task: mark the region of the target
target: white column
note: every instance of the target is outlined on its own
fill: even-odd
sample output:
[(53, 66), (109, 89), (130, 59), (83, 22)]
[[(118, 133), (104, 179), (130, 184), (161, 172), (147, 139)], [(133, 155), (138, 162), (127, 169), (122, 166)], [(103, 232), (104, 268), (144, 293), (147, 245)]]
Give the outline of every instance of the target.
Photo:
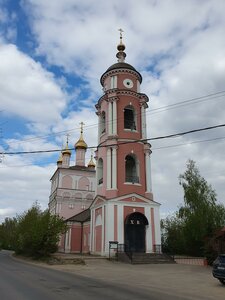
[(99, 183), (99, 172), (98, 167), (99, 169), (98, 164), (98, 159), (97, 161), (96, 166), (96, 170), (95, 183), (96, 181), (95, 187), (96, 185), (95, 195), (97, 195), (97, 191)]
[(112, 187), (113, 189), (117, 189), (117, 147), (113, 147), (112, 150)]
[(104, 237), (105, 231), (105, 221), (104, 223), (105, 217), (105, 206), (102, 206), (102, 229), (101, 238), (102, 242), (101, 247), (101, 255), (103, 255), (104, 251), (104, 247), (105, 245), (104, 246), (105, 235)]
[(146, 175), (146, 192), (150, 192), (152, 191), (151, 176), (151, 171), (150, 156), (150, 151), (146, 151), (145, 154), (145, 159)]
[(105, 253), (108, 257), (109, 251), (109, 241), (114, 241), (114, 204), (109, 204), (108, 202), (106, 206), (105, 204), (106, 209), (105, 214), (106, 214), (105, 217), (106, 222), (105, 227)]
[(137, 93), (140, 93), (140, 83), (138, 79), (137, 82)]
[(92, 233), (93, 229), (92, 223), (93, 221), (93, 214), (91, 209), (90, 214), (91, 214), (90, 225), (90, 240), (89, 244), (90, 242), (89, 247), (89, 251), (92, 252), (92, 243), (93, 231)]
[(115, 135), (117, 135), (117, 103), (114, 99), (113, 104), (113, 132), (111, 132)]
[(112, 104), (110, 101), (108, 104), (108, 135), (111, 135), (112, 133)]
[(152, 182), (151, 167), (151, 158), (149, 153), (149, 178), (150, 192), (152, 192)]
[(111, 164), (111, 157), (112, 151), (111, 153), (111, 148), (108, 148), (107, 151), (107, 189), (111, 189), (111, 173), (112, 175), (111, 171), (112, 173)]
[(94, 252), (96, 251), (95, 244), (95, 211), (93, 208), (91, 211), (91, 227), (92, 225), (91, 230), (91, 251)]
[(65, 240), (65, 252), (68, 253), (70, 252), (71, 248), (71, 227), (70, 225), (66, 233)]
[(142, 138), (145, 139), (146, 139), (146, 135), (147, 137), (146, 132), (146, 115), (144, 105), (142, 105), (141, 108), (142, 125)]
[(114, 88), (117, 88), (117, 76), (114, 76)]
[(155, 227), (155, 240), (156, 244), (160, 244), (161, 246), (161, 235), (160, 224), (160, 220), (159, 207), (155, 207), (154, 210)]
[(146, 228), (146, 251), (147, 253), (152, 252), (152, 237), (151, 222), (150, 215), (151, 217), (151, 212), (150, 207), (145, 207), (145, 216), (147, 217), (149, 224)]
[(117, 212), (118, 210), (117, 215), (118, 213), (117, 221), (118, 223), (117, 228), (117, 233), (118, 241), (119, 243), (123, 243), (125, 242), (124, 239), (124, 226), (123, 211), (123, 207), (122, 205), (118, 205)]
[(96, 114), (98, 115), (98, 143), (100, 143), (101, 129), (101, 119), (100, 114)]

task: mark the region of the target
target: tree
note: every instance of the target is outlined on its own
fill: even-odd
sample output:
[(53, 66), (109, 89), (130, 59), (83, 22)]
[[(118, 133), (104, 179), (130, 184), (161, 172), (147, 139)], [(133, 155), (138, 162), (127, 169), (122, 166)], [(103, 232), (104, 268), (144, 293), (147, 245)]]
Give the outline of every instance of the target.
[(15, 233), (17, 225), (17, 219), (15, 218), (6, 218), (3, 224), (0, 225), (0, 248), (2, 248), (10, 250), (14, 249), (14, 248), (16, 241), (16, 237)]
[(61, 233), (64, 233), (66, 229), (66, 226), (63, 220), (56, 215), (51, 215), (48, 210), (41, 212), (40, 208), (36, 203), (30, 210), (19, 217), (18, 225), (17, 230), (18, 241), (15, 249), (16, 253), (19, 253), (35, 257), (49, 256), (52, 253), (56, 252), (58, 247), (58, 243), (60, 238)]
[(177, 216), (176, 212), (174, 215), (166, 218), (167, 219), (161, 220), (162, 238), (162, 251), (165, 253), (172, 254), (170, 255), (177, 254), (181, 254), (185, 253), (185, 248), (186, 250), (185, 244), (184, 233), (183, 235), (184, 227), (184, 223), (182, 219), (177, 217)]
[(47, 209), (43, 213), (36, 202), (32, 207), (32, 208), (20, 215), (13, 219), (6, 219), (4, 223), (0, 226), (0, 237), (3, 242), (2, 248), (13, 249), (16, 253), (33, 257), (37, 258), (49, 256), (52, 252), (53, 253), (57, 251), (60, 235), (66, 231), (66, 227), (65, 223), (62, 218), (56, 215), (51, 215)]
[[(184, 203), (179, 209), (174, 220), (170, 218), (167, 220), (166, 227), (167, 244), (172, 238), (171, 231), (174, 227), (183, 235), (182, 240), (183, 240), (182, 244), (186, 249), (183, 250), (185, 254), (203, 256), (205, 252), (206, 245), (205, 244), (206, 239), (212, 236), (218, 228), (224, 227), (225, 221), (225, 209), (223, 205), (217, 203), (216, 194), (212, 188), (201, 175), (193, 160), (189, 160), (187, 163), (187, 170), (179, 176), (179, 182), (184, 191)], [(178, 243), (175, 239), (173, 243), (177, 244)]]

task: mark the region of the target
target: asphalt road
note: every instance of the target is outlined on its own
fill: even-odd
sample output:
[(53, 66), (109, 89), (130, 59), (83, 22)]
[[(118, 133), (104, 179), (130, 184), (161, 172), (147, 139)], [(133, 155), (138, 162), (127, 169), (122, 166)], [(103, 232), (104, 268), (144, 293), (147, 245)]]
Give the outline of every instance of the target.
[[(10, 252), (6, 251), (0, 251), (0, 300), (46, 300), (56, 300), (61, 299), (68, 300), (72, 299), (81, 300), (85, 299), (100, 300), (127, 300), (143, 300), (160, 300), (208, 299), (205, 295), (195, 297), (195, 293), (191, 294), (176, 292), (176, 289), (163, 288), (163, 282), (161, 281), (162, 288), (160, 288), (160, 279), (158, 285), (152, 283), (158, 279), (148, 278), (149, 284), (140, 284), (140, 281), (146, 283), (146, 279), (141, 281), (141, 276), (145, 275), (145, 268), (148, 274), (150, 267), (138, 266), (138, 267), (123, 265), (114, 265), (109, 262), (105, 264), (87, 268), (72, 266), (73, 270), (71, 273), (53, 268), (45, 268), (18, 260), (12, 257)], [(216, 282), (212, 281), (217, 294), (217, 288), (219, 292), (217, 296), (209, 299), (224, 299), (219, 297), (225, 295), (225, 290)], [(164, 266), (158, 267), (154, 266), (155, 270), (166, 270), (172, 272), (176, 266)], [(135, 269), (137, 272), (137, 279), (135, 282)], [(118, 280), (116, 280), (116, 272), (118, 272)], [(97, 272), (93, 273), (94, 269)]]

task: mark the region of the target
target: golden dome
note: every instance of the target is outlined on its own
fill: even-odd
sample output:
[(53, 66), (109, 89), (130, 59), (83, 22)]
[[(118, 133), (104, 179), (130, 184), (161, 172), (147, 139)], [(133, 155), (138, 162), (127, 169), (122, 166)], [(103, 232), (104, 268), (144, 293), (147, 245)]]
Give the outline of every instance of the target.
[(84, 140), (83, 138), (83, 134), (81, 133), (80, 137), (76, 144), (75, 145), (75, 149), (87, 149), (87, 145)]
[(57, 161), (57, 164), (61, 164), (62, 162), (62, 154), (61, 152)]
[(71, 152), (68, 146), (68, 141), (66, 145), (66, 146), (62, 151), (62, 155), (66, 154), (71, 155)]
[(91, 168), (95, 168), (95, 164), (93, 160), (93, 155), (91, 155), (91, 158), (88, 164), (88, 167)]
[(87, 149), (87, 145), (84, 140), (83, 137), (83, 125), (86, 125), (82, 122), (80, 123), (81, 127), (81, 129), (80, 133), (81, 131), (80, 137), (76, 144), (75, 145), (75, 150), (78, 149), (85, 149), (85, 150)]

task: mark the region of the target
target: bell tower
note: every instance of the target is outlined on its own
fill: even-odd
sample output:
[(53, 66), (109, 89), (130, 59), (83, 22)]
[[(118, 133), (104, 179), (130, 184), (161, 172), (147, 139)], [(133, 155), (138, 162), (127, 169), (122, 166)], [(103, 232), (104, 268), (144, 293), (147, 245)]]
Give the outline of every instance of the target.
[[(139, 213), (138, 217), (134, 216), (135, 223), (145, 219), (144, 233), (142, 235), (142, 245), (131, 245), (135, 249), (142, 249), (143, 252), (151, 252), (156, 241), (160, 244), (159, 213), (159, 204), (153, 201), (153, 197), (151, 181), (151, 171), (150, 162), (151, 146), (146, 140), (146, 109), (149, 101), (148, 96), (140, 92), (140, 88), (142, 81), (142, 76), (133, 66), (125, 62), (126, 55), (125, 50), (125, 46), (122, 39), (122, 31), (120, 28), (120, 41), (117, 47), (118, 51), (116, 55), (118, 61), (107, 69), (101, 77), (100, 82), (103, 88), (104, 93), (97, 102), (96, 107), (98, 118), (98, 145), (96, 153), (97, 166), (96, 179), (97, 186), (96, 197), (91, 207), (92, 219), (92, 252), (103, 253), (108, 251), (108, 242), (115, 240), (123, 244), (132, 244), (136, 243), (129, 241), (129, 236), (135, 236), (135, 233), (126, 233), (125, 227), (125, 222), (134, 222), (130, 214)], [(154, 224), (154, 231), (149, 225), (152, 221)]]
[(99, 119), (98, 142), (99, 142), (97, 153), (98, 160), (97, 175), (97, 194), (104, 196), (108, 199), (134, 192), (153, 200), (151, 181), (150, 163), (151, 145), (145, 141), (146, 137), (146, 115), (145, 111), (147, 107), (148, 97), (139, 91), (142, 80), (141, 74), (132, 66), (125, 62), (126, 53), (124, 52), (125, 46), (122, 41), (122, 31), (120, 34), (120, 42), (117, 48), (118, 52), (116, 55), (119, 61), (107, 69), (100, 79), (104, 91), (104, 95), (99, 100), (96, 106), (97, 112)]

